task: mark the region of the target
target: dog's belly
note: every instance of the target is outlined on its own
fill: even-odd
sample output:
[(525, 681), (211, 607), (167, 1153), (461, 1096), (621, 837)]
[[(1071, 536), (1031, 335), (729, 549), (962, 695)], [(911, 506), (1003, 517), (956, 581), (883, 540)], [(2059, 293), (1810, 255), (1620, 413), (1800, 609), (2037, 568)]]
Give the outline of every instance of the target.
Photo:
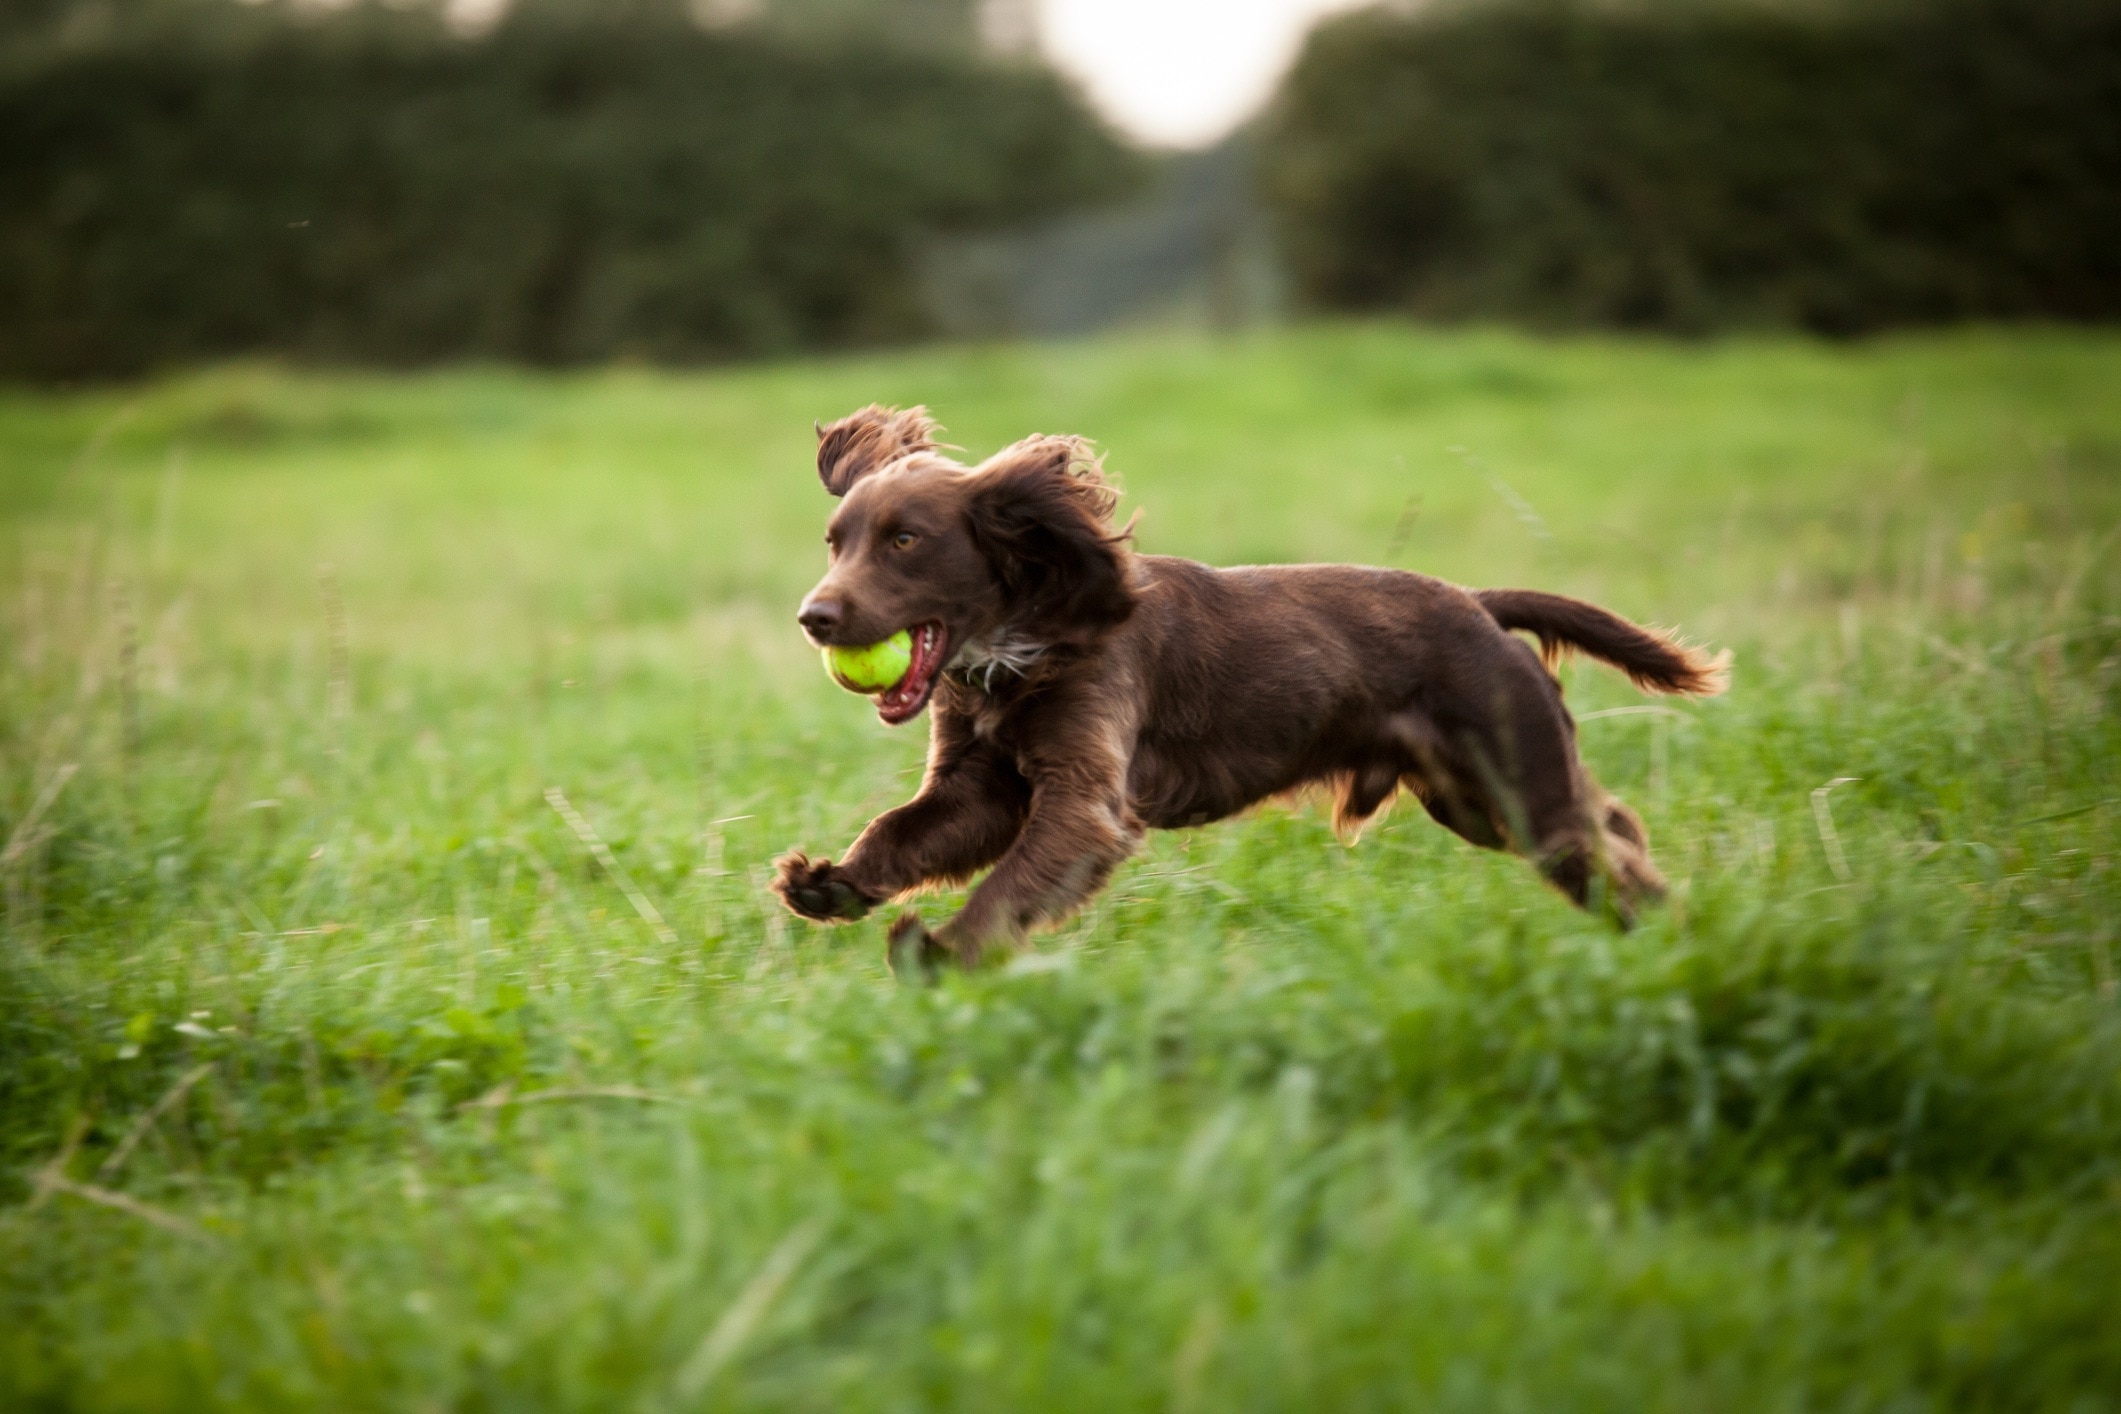
[(1130, 764), (1128, 783), (1129, 809), (1149, 828), (1176, 829), (1200, 825), (1231, 816), (1268, 797), (1293, 788), (1324, 772), (1313, 770), (1292, 771), (1286, 762), (1228, 757), (1214, 752), (1168, 752), (1146, 743), (1138, 748)]

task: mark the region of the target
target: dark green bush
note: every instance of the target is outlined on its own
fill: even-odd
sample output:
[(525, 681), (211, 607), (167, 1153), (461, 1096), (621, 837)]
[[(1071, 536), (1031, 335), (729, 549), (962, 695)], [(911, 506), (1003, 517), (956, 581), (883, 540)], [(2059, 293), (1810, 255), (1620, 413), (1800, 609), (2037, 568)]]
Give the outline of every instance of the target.
[(132, 40), (16, 66), (0, 90), (0, 375), (39, 378), (123, 374), (175, 360), (263, 350), (330, 360), (400, 363), (467, 356), (562, 362), (618, 356), (688, 359), (887, 340), (921, 330), (910, 249), (925, 231), (1013, 222), (1123, 187), (1133, 161), (1052, 74), (874, 48), (804, 46), (753, 33), (702, 33), (676, 22), (568, 24), (546, 19), (516, 23), (475, 44), (382, 24), (325, 24), (192, 44)]
[(1267, 124), (1266, 178), (1299, 287), (1320, 306), (1692, 329), (1763, 323), (1849, 333), (1893, 324), (1975, 317), (2112, 318), (2121, 311), (2121, 7), (2113, 0), (1943, 0), (1930, 4), (1790, 9), (1505, 3), (1418, 17), (1366, 12), (1325, 25), (1311, 40)]

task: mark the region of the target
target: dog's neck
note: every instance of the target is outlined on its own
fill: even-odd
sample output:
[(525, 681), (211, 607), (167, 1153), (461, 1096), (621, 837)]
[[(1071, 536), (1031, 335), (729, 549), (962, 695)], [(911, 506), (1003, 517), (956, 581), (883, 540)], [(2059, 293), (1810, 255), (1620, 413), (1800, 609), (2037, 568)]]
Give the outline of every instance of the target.
[(1022, 677), (1049, 646), (1005, 625), (980, 636), (968, 639), (959, 649), (946, 669), (946, 674), (967, 685), (991, 690), (998, 674), (1008, 677)]

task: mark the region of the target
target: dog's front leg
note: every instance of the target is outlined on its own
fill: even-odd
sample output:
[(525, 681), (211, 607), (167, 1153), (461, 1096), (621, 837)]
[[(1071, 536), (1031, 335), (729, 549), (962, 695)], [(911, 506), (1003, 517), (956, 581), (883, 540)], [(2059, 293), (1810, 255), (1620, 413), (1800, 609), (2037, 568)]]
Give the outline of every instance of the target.
[(924, 884), (960, 881), (1000, 857), (1017, 835), (1030, 801), (1030, 788), (1011, 763), (995, 751), (959, 737), (950, 723), (938, 721), (929, 771), (916, 798), (873, 819), (840, 862), (812, 860), (798, 850), (780, 858), (774, 887), (792, 911), (816, 921), (833, 922), (862, 918), (878, 903)]
[(1122, 769), (1086, 770), (1079, 760), (1064, 770), (1033, 779), (1030, 808), (1022, 829), (991, 874), (974, 889), (961, 913), (931, 933), (910, 912), (893, 925), (891, 954), (894, 967), (903, 972), (910, 961), (929, 967), (942, 960), (972, 967), (989, 944), (1017, 942), (1034, 926), (1063, 920), (1102, 887), (1137, 845), (1144, 831), (1127, 807)]

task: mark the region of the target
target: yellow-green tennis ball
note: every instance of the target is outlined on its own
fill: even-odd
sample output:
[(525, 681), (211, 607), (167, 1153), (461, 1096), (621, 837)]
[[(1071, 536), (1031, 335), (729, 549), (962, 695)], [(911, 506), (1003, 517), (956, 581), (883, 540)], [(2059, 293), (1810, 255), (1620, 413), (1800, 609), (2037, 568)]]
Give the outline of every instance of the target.
[(912, 641), (910, 631), (902, 630), (883, 641), (862, 647), (835, 646), (826, 648), (823, 655), (828, 672), (844, 689), (863, 694), (874, 694), (888, 691), (904, 679), (912, 664)]

